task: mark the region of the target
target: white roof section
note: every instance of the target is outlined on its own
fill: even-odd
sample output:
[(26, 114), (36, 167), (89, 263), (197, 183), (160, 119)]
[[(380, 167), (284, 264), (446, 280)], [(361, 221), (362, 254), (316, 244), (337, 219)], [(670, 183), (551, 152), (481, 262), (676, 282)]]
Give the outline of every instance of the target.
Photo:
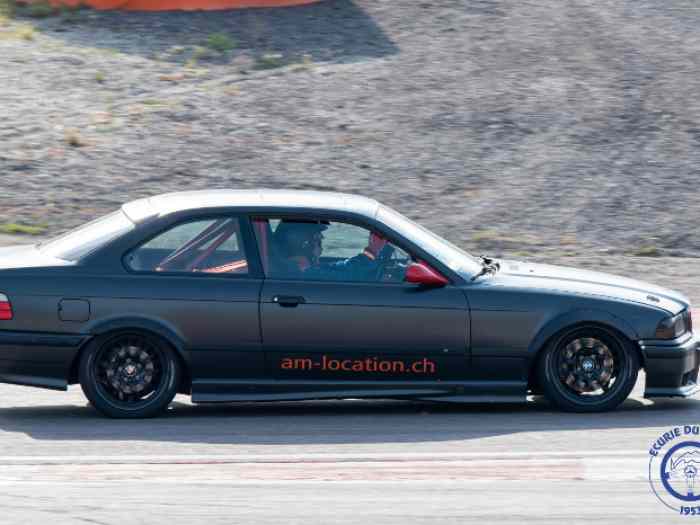
[(164, 216), (178, 212), (199, 209), (234, 208), (303, 208), (357, 213), (370, 217), (375, 217), (379, 204), (375, 200), (356, 195), (331, 192), (290, 190), (257, 189), (259, 190), (207, 190), (164, 194), (127, 203), (121, 209), (134, 222), (140, 222), (156, 216)]

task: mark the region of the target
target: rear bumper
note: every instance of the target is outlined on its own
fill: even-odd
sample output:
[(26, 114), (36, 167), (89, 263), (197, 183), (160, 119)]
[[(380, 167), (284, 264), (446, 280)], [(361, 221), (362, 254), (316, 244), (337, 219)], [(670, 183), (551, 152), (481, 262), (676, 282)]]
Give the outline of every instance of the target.
[(0, 331), (0, 383), (6, 383), (40, 387), (61, 390), (67, 390), (71, 366), (80, 348), (89, 336), (24, 332)]
[(698, 382), (698, 370), (700, 366), (700, 334), (691, 334), (672, 341), (640, 341), (640, 347), (644, 355), (646, 371), (646, 384), (644, 397), (691, 397), (700, 391), (700, 386)]

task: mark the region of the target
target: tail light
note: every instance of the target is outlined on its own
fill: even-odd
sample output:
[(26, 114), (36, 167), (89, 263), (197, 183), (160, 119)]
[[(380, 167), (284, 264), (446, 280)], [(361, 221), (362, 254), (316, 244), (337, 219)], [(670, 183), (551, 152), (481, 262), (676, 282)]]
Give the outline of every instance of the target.
[(0, 321), (13, 320), (13, 313), (11, 304), (7, 296), (3, 294), (0, 294)]

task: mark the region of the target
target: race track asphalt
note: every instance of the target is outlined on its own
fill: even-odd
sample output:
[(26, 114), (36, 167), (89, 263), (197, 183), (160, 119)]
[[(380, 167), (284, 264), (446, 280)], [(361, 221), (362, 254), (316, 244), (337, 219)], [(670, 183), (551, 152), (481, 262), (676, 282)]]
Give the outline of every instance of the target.
[(140, 421), (105, 420), (86, 404), (79, 387), (64, 393), (0, 385), (0, 506), (3, 524), (193, 524), (464, 523), (618, 523), (632, 519), (637, 523), (670, 523), (685, 520), (661, 505), (651, 492), (647, 479), (649, 445), (669, 427), (700, 422), (700, 399), (649, 401), (640, 398), (641, 379), (633, 396), (616, 412), (594, 416), (556, 413), (541, 399), (524, 405), (458, 406), (386, 401), (358, 401), (194, 406), (180, 396), (164, 418)]

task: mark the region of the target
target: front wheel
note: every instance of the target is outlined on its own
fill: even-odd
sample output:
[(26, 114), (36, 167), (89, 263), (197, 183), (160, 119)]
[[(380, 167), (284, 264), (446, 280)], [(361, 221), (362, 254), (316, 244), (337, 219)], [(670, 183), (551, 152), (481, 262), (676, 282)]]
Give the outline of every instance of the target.
[(176, 394), (181, 375), (180, 365), (176, 355), (169, 345), (157, 338), (148, 334), (136, 332), (122, 332), (98, 337), (90, 343), (81, 357), (79, 372), (80, 383), (84, 393), (92, 405), (106, 416), (117, 418), (139, 418), (152, 417), (159, 414), (165, 410)]
[(612, 410), (625, 400), (635, 386), (640, 365), (638, 355), (629, 342), (608, 329), (596, 326), (582, 326), (569, 331), (558, 337), (548, 346), (539, 362), (539, 380), (545, 395), (550, 402), (563, 410), (575, 412), (600, 412)]

